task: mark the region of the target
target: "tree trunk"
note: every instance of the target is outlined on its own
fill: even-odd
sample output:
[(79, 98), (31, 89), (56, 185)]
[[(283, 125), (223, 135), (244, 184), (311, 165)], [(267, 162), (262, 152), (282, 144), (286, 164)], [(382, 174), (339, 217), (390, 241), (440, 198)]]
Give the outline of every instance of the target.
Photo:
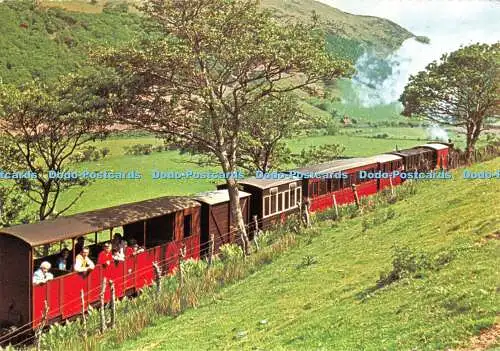
[(234, 178), (227, 178), (228, 192), (230, 200), (230, 204), (232, 219), (232, 227), (236, 228), (241, 239), (245, 255), (249, 255), (249, 242), (243, 217), (240, 205), (238, 184)]
[(475, 146), (480, 134), (481, 130), (481, 123), (472, 123), (467, 127), (466, 146), (465, 155), (467, 164), (471, 164), (472, 162), (472, 157), (474, 153), (475, 149)]
[(466, 162), (467, 164), (471, 164), (475, 149), (476, 141), (477, 143), (478, 136), (474, 135), (469, 136), (467, 138), (466, 150), (465, 152)]

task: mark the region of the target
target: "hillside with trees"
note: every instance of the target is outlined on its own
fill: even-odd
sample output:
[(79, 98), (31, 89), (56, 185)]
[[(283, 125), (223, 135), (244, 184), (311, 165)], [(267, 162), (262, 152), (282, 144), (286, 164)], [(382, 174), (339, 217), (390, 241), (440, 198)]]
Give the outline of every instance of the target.
[[(147, 34), (151, 34), (134, 7), (115, 1), (109, 2), (97, 1), (93, 4), (86, 1), (53, 1), (36, 2), (25, 0), (9, 0), (0, 3), (0, 30), (3, 34), (0, 38), (0, 83), (20, 83), (35, 78), (50, 80), (62, 74), (77, 71), (88, 71), (92, 69), (88, 61), (88, 52), (97, 46), (120, 47)], [(328, 48), (339, 56), (354, 60), (366, 49), (372, 48), (381, 52), (393, 51), (406, 39), (412, 36), (410, 32), (390, 21), (374, 17), (352, 15), (311, 0), (303, 1), (287, 1), (263, 0), (260, 5), (271, 10), (281, 21), (310, 20), (314, 10), (327, 35)]]

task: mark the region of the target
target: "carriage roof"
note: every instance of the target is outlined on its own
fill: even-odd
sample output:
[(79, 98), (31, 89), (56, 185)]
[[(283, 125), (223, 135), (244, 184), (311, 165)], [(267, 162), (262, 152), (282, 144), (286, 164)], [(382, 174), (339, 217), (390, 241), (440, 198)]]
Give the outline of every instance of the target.
[(158, 217), (187, 208), (200, 207), (199, 203), (191, 199), (184, 197), (163, 197), (91, 211), (30, 224), (19, 225), (0, 229), (0, 236), (8, 235), (16, 237), (22, 240), (32, 247), (73, 238), (79, 236), (148, 219)]

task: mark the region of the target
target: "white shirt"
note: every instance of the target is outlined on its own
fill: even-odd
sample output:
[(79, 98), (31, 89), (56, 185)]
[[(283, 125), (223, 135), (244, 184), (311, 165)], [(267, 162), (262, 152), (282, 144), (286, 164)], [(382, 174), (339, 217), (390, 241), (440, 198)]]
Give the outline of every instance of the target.
[(77, 254), (75, 261), (74, 270), (77, 272), (85, 272), (89, 269), (87, 268), (94, 269), (95, 266), (88, 256), (84, 258), (80, 253), (78, 256)]
[(34, 272), (33, 279), (33, 284), (37, 285), (40, 284), (45, 283), (48, 281), (53, 279), (53, 274), (49, 272), (46, 273), (41, 270), (43, 269), (38, 269), (38, 270)]

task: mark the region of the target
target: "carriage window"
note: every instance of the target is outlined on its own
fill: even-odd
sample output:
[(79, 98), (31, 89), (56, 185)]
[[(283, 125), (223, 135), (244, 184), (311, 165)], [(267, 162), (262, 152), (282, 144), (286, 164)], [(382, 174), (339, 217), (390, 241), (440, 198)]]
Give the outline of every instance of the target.
[(270, 212), (272, 213), (276, 213), (277, 211), (277, 194), (273, 194), (275, 195), (271, 195), (271, 210)]
[(285, 192), (284, 195), (284, 209), (286, 210), (290, 207), (289, 202), (289, 192)]
[(330, 180), (332, 181), (331, 189), (331, 192), (334, 192), (340, 189), (340, 184), (341, 180), (340, 179), (336, 179), (334, 178)]
[(184, 238), (189, 237), (192, 233), (192, 215), (185, 215), (184, 218)]
[(270, 212), (270, 201), (269, 197), (265, 197), (264, 200), (264, 216), (268, 216)]
[[(318, 184), (319, 183), (315, 182), (311, 185), (313, 186), (312, 193), (313, 196), (317, 196), (318, 194)], [(293, 205), (293, 202), (292, 203)]]
[(290, 207), (295, 207), (296, 204), (295, 199), (295, 193), (292, 189), (292, 191), (290, 191)]
[(279, 212), (283, 211), (283, 193), (279, 193), (278, 196), (278, 210)]
[(319, 186), (319, 195), (323, 195), (327, 193), (327, 182), (330, 180), (326, 179), (320, 179)]
[(297, 203), (299, 203), (300, 204), (302, 199), (301, 192), (301, 188), (299, 187), (297, 188), (296, 189), (296, 199)]
[(342, 179), (342, 187), (345, 188), (349, 187), (350, 185), (350, 175), (347, 175), (347, 177)]
[[(360, 173), (361, 171), (357, 173), (357, 178), (360, 180), (357, 182), (362, 183), (364, 182), (368, 179), (366, 178), (361, 178), (361, 174)], [(368, 172), (370, 171), (368, 170), (364, 170)]]

